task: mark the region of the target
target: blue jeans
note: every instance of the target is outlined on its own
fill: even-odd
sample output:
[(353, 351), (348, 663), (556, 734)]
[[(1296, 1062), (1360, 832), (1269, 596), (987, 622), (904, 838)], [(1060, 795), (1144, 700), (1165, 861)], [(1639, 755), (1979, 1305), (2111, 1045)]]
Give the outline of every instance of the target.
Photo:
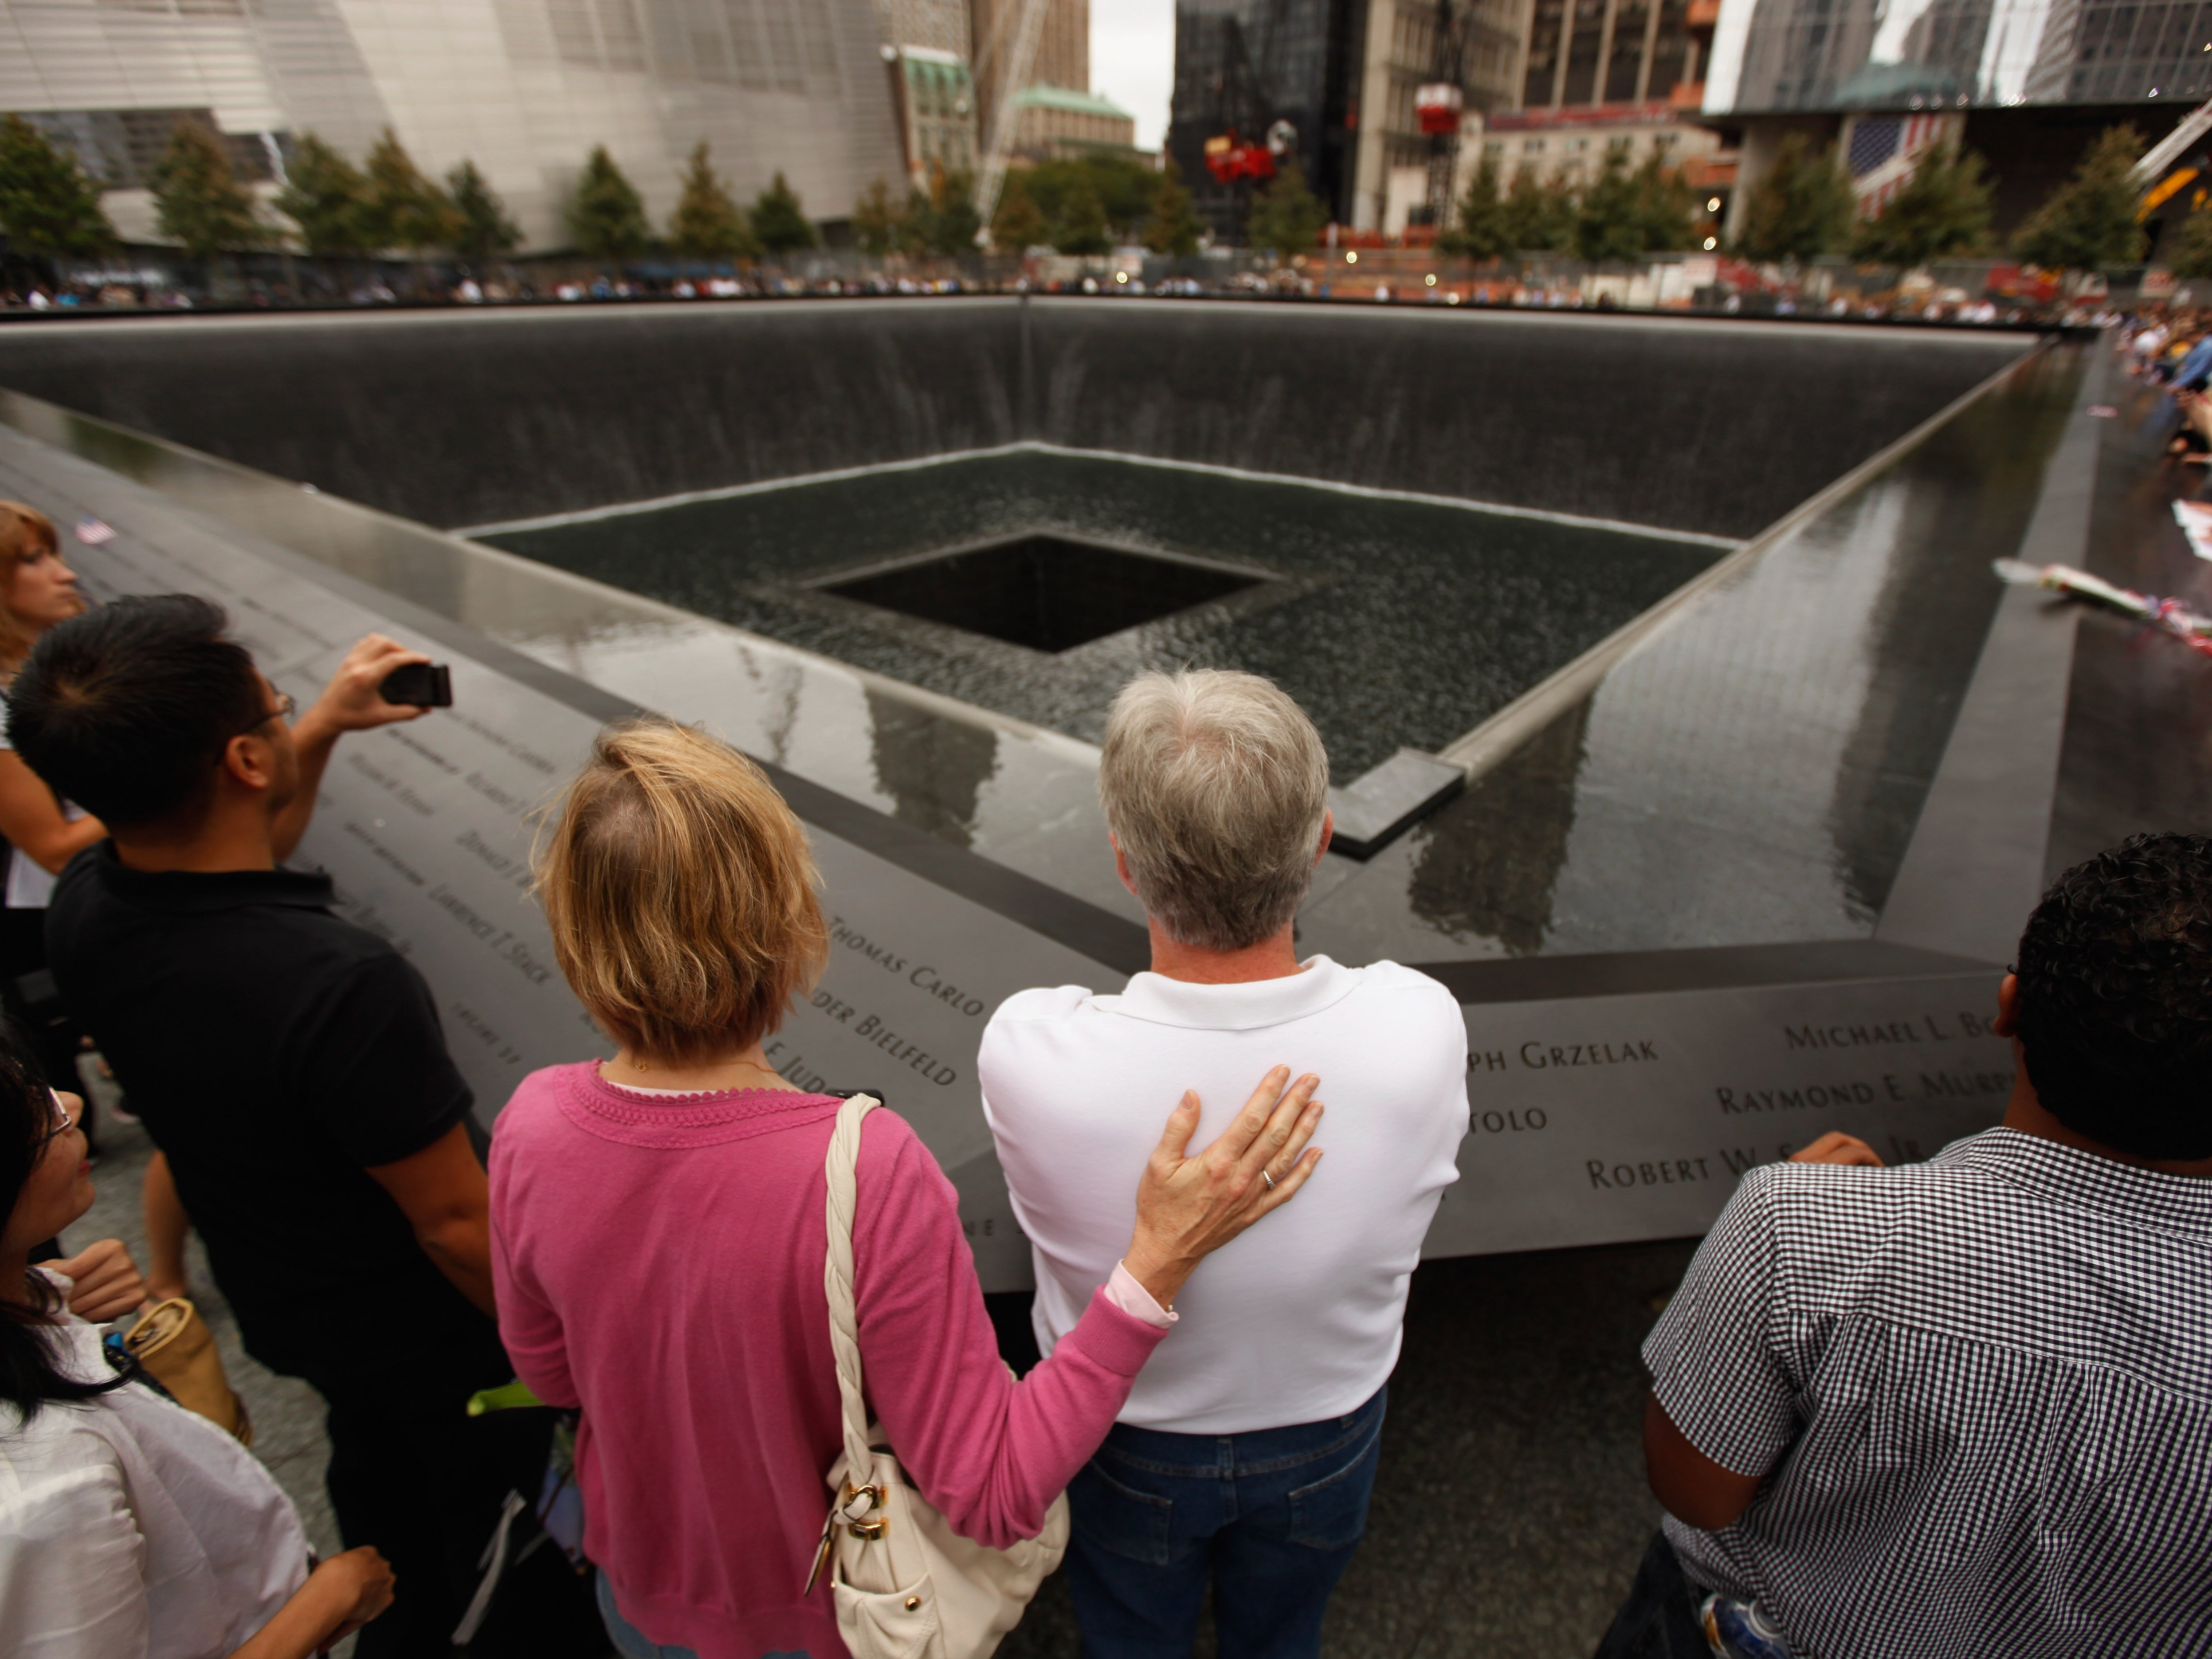
[(1595, 1659), (1710, 1659), (1711, 1650), (1698, 1614), (1705, 1594), (1688, 1581), (1675, 1552), (1663, 1532), (1655, 1533), (1632, 1583), (1630, 1594), (1601, 1640)]
[(1224, 1436), (1186, 1435), (1118, 1425), (1069, 1487), (1073, 1534), (1066, 1562), (1086, 1659), (1188, 1659), (1211, 1578), (1220, 1652), (1238, 1659), (1316, 1659), (1327, 1601), (1361, 1539), (1376, 1468), (1387, 1389), (1346, 1416), (1320, 1422)]

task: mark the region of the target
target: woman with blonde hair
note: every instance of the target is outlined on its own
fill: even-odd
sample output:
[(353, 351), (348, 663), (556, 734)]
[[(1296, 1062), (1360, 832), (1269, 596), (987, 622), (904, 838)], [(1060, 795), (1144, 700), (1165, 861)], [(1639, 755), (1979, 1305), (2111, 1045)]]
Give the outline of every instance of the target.
[[(824, 1158), (841, 1097), (794, 1089), (771, 1066), (763, 1042), (821, 969), (827, 939), (804, 830), (757, 766), (698, 732), (656, 720), (605, 732), (537, 854), (537, 877), (562, 968), (586, 1008), (619, 1047), (613, 1059), (550, 1067), (526, 1079), (497, 1123), (490, 1164), (493, 1266), (502, 1338), (521, 1379), (548, 1403), (581, 1408), (577, 1465), (603, 1617), (624, 1656), (836, 1659), (843, 1653), (826, 1582), (806, 1587), (842, 1434), (824, 1283)], [(964, 1534), (1000, 1547), (1040, 1530), (1048, 1506), (1097, 1448), (1174, 1316), (1165, 1310), (1199, 1261), (1292, 1196), (1313, 1170), (1314, 1080), (1276, 1069), (1224, 1136), (1196, 1158), (1185, 1156), (1199, 1114), (1194, 1095), (1176, 1106), (1140, 1184), (1129, 1251), (1053, 1355), (1018, 1382), (1000, 1363), (950, 1184), (910, 1127), (887, 1109), (866, 1117), (859, 1158), (854, 1280), (863, 1370), (872, 1405), (921, 1493)]]
[[(59, 799), (15, 753), (0, 723), (0, 1001), (26, 1034), (54, 1086), (75, 1087), (75, 1028), (47, 1009), (30, 1010), (22, 996), (21, 980), (46, 967), (45, 911), (59, 872), (77, 853), (106, 837), (102, 823)], [(0, 500), (0, 692), (9, 686), (40, 635), (88, 608), (75, 574), (62, 558), (55, 525), (45, 514), (22, 502)]]

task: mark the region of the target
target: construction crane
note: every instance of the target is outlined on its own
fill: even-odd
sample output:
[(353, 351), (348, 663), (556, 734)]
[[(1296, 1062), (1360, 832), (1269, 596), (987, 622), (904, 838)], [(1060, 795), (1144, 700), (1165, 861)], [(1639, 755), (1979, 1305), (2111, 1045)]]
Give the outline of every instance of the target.
[(1464, 110), (1467, 63), (1475, 27), (1468, 0), (1437, 0), (1430, 58), (1425, 70), (1427, 78), (1417, 89), (1415, 105), (1416, 121), (1430, 148), (1425, 200), (1430, 222), (1440, 231), (1448, 223), (1454, 203), (1460, 131)]
[[(981, 221), (975, 238), (978, 246), (990, 246), (990, 228), (1002, 192), (1014, 137), (1018, 95), (1029, 82), (1050, 0), (1020, 0), (1021, 9), (1017, 20), (1010, 52), (1001, 66), (1000, 90), (975, 193), (975, 206)], [(1000, 13), (1001, 26), (978, 57), (977, 73), (998, 44), (1005, 14)]]
[(2153, 147), (2138, 160), (2129, 176), (2138, 187), (2147, 189), (2212, 128), (2212, 102), (2205, 103), (2184, 118), (2166, 137)]
[(2208, 102), (2187, 114), (2167, 137), (2142, 156), (2130, 171), (2130, 179), (2141, 194), (2136, 215), (2139, 222), (2148, 219), (2152, 214), (2203, 173), (2202, 155), (2186, 165), (2176, 166), (2212, 128), (2212, 102)]

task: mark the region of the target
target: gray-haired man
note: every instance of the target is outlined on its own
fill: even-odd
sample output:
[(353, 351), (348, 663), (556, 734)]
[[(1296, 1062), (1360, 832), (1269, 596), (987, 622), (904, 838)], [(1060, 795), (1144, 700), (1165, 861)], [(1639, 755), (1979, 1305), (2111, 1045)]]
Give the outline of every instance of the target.
[(1148, 913), (1153, 965), (1115, 996), (1072, 986), (1020, 993), (997, 1010), (981, 1042), (984, 1103), (1036, 1267), (1036, 1335), (1049, 1352), (1127, 1246), (1127, 1194), (1157, 1139), (1152, 1104), (1194, 1088), (1217, 1131), (1244, 1097), (1251, 1074), (1279, 1064), (1319, 1075), (1329, 1114), (1314, 1143), (1327, 1153), (1290, 1223), (1256, 1231), (1213, 1256), (1179, 1298), (1179, 1328), (1139, 1376), (1117, 1426), (1070, 1489), (1075, 1535), (1067, 1562), (1087, 1656), (1187, 1655), (1211, 1577), (1222, 1651), (1252, 1659), (1317, 1655), (1326, 1601), (1361, 1537), (1411, 1271), (1467, 1127), (1464, 1025), (1454, 999), (1436, 981), (1387, 961), (1358, 969), (1294, 953), (1292, 921), (1329, 837), (1327, 754), (1298, 706), (1268, 681), (1244, 673), (1146, 675), (1124, 689), (1109, 717), (1099, 786), (1120, 871)]

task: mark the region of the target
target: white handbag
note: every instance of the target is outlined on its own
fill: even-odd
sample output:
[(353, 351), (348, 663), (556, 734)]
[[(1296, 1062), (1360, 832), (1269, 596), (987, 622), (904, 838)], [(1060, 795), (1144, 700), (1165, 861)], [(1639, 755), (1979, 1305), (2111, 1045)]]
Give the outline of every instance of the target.
[[(825, 1280), (846, 1449), (826, 1476), (834, 1498), (806, 1589), (827, 1565), (840, 1634), (855, 1659), (988, 1659), (1063, 1557), (1071, 1530), (1065, 1494), (1053, 1499), (1041, 1535), (997, 1551), (961, 1536), (906, 1479), (879, 1426), (866, 1419), (853, 1278), (856, 1166), (862, 1119), (881, 1103), (861, 1093), (849, 1097), (840, 1109), (825, 1162), (828, 1190)], [(853, 1470), (866, 1471), (856, 1486)]]

